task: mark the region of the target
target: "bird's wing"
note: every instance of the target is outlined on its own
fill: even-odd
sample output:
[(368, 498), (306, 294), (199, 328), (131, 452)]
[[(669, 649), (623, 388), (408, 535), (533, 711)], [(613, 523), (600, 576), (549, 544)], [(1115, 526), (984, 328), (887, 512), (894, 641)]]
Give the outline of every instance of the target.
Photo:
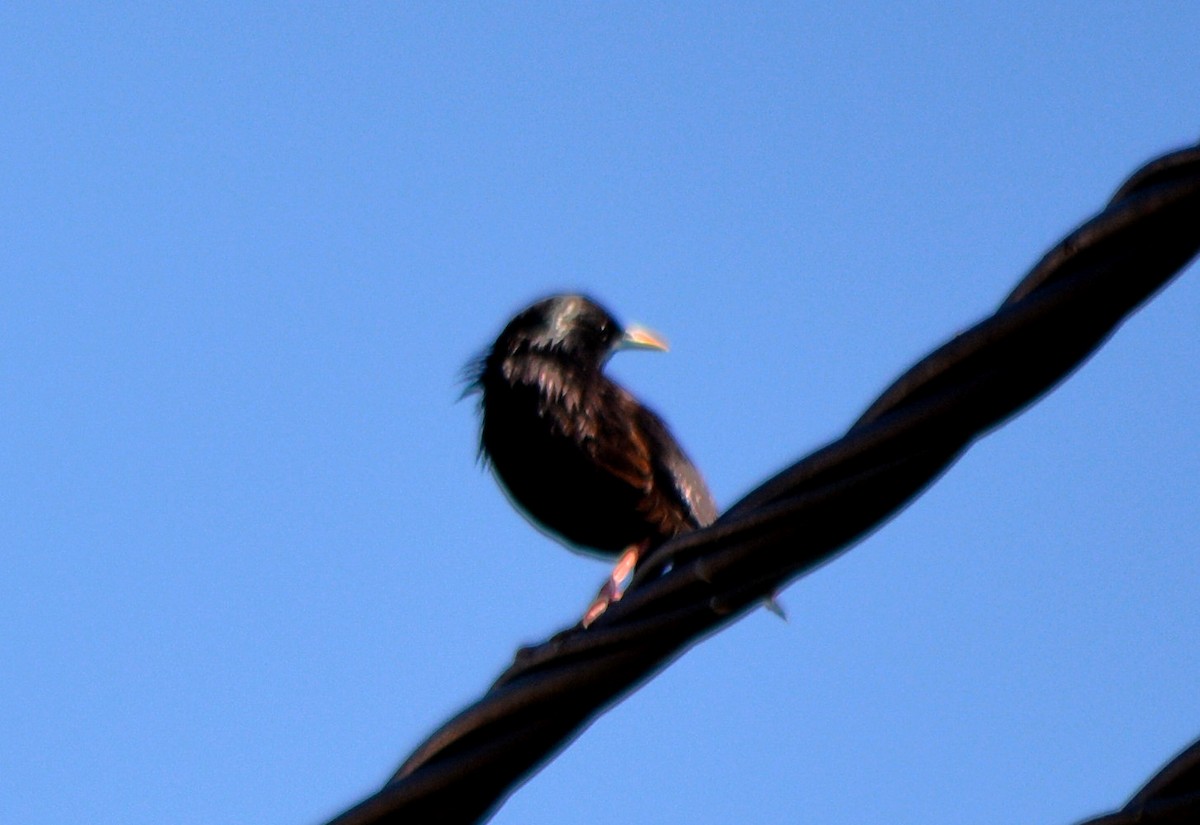
[(641, 510), (648, 521), (655, 524), (664, 537), (712, 523), (717, 515), (716, 504), (702, 476), (680, 447), (663, 422), (654, 412), (641, 405), (632, 395), (615, 385), (608, 384), (615, 394), (605, 402), (588, 406), (594, 414), (602, 417), (593, 420), (590, 447), (594, 459), (609, 473), (637, 489), (641, 496)]
[(607, 382), (593, 386), (597, 394), (588, 399), (582, 407), (585, 414), (576, 424), (582, 428), (585, 447), (593, 459), (602, 470), (634, 488), (642, 495), (650, 494), (655, 487), (654, 445), (642, 428), (639, 415), (643, 408), (630, 394), (613, 384)]
[(641, 408), (640, 427), (648, 442), (655, 462), (655, 473), (659, 480), (659, 485), (669, 485), (673, 492), (689, 512), (697, 527), (703, 527), (712, 523), (718, 515), (716, 503), (702, 475), (682, 449), (659, 417), (649, 409)]

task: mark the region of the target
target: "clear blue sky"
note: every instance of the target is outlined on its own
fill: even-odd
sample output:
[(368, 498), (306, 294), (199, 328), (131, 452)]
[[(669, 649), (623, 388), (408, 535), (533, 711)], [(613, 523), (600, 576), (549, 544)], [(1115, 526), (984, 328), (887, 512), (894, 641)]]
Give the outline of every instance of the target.
[[(522, 304), (549, 291), (580, 287), (671, 339), (670, 355), (621, 354), (612, 371), (664, 414), (727, 506), (772, 472), (835, 436), (914, 358), (988, 312), (1047, 247), (1096, 209), (1144, 159), (1200, 138), (1200, 4), (1076, 2), (948, 11), (943, 4), (545, 4), (7, 5), (0, 13), (0, 385), (0, 822), (317, 824), (376, 788), (424, 735), (484, 689), (516, 648), (575, 621), (607, 569), (563, 550), (517, 517), (476, 460), (474, 406), (457, 402), (459, 370)], [(507, 803), (495, 823), (1068, 823), (1119, 804), (1157, 767), (1200, 733), (1200, 570), (1196, 537), (1200, 523), (1200, 272), (1194, 267), (1135, 317), (1066, 385), (977, 446), (921, 499), (852, 552), (784, 591), (788, 623), (760, 611), (704, 643), (599, 721)]]

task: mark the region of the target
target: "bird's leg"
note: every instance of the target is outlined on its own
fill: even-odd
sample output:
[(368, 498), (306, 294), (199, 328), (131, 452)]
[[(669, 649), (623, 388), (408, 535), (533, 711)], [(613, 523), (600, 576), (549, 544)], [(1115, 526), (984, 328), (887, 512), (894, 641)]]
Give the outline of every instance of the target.
[(630, 546), (620, 556), (609, 578), (602, 587), (582, 618), (581, 623), (586, 628), (607, 609), (609, 605), (622, 597), (634, 570), (641, 556), (649, 546), (648, 540)]

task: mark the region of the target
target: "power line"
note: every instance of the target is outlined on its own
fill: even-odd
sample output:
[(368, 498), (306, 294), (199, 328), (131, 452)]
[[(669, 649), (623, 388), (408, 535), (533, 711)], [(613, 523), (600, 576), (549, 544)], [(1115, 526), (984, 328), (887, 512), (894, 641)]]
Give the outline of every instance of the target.
[[(446, 722), (415, 750), (380, 791), (331, 821), (328, 825), (381, 825), (385, 823), (469, 823), (484, 820), (519, 784), (603, 712), (705, 636), (721, 628), (790, 581), (838, 555), (912, 500), (974, 441), (1050, 390), (1087, 359), (1123, 320), (1187, 265), (1200, 249), (1200, 145), (1159, 157), (1133, 174), (1104, 209), (1049, 251), (992, 315), (931, 353), (894, 382), (844, 435), (762, 484), (709, 527), (668, 541), (643, 563), (623, 599), (610, 607), (590, 628), (573, 627), (534, 647), (518, 650), (513, 663), (479, 700)], [(1191, 759), (1190, 821), (1200, 821), (1200, 747), (1178, 757)], [(1183, 820), (1146, 818), (1138, 822), (1164, 823)]]

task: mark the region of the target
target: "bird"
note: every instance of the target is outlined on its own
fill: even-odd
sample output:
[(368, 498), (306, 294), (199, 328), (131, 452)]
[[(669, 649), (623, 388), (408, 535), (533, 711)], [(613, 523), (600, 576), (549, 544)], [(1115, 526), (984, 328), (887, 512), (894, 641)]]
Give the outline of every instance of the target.
[(611, 355), (622, 349), (667, 350), (662, 337), (642, 327), (621, 325), (601, 303), (583, 294), (562, 293), (540, 299), (513, 316), (488, 350), (467, 367), (468, 392), (478, 392), (480, 420), (479, 454), (515, 506), (539, 529), (579, 552), (618, 558), (612, 573), (580, 622), (587, 627), (620, 596), (639, 561), (655, 548), (676, 535), (710, 525), (717, 518), (717, 505), (703, 477), (659, 416), (603, 371)]

